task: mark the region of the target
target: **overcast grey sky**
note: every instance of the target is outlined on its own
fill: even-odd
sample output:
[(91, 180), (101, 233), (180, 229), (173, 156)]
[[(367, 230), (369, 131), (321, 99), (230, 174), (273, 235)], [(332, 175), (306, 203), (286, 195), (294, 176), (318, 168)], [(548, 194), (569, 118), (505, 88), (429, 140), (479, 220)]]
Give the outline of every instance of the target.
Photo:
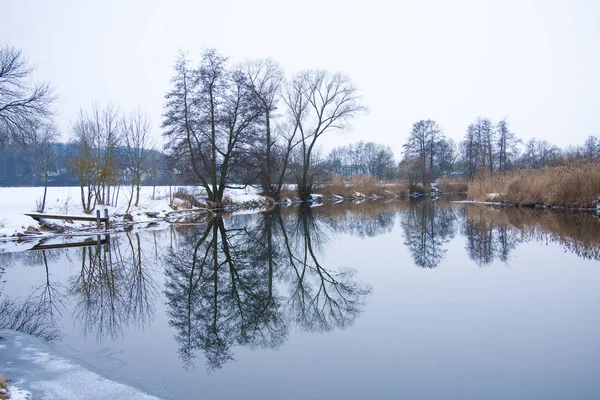
[(139, 106), (149, 113), (159, 136), (163, 97), (169, 87), (173, 63), (179, 48), (188, 50), (191, 57), (197, 59), (204, 48), (213, 47), (237, 62), (247, 58), (273, 57), (290, 74), (306, 68), (323, 68), (347, 73), (361, 90), (370, 113), (355, 120), (353, 131), (324, 138), (323, 149), (364, 139), (391, 145), (398, 158), (413, 122), (429, 118), (437, 120), (448, 137), (460, 141), (468, 124), (478, 116), (486, 116), (495, 121), (506, 116), (518, 136), (526, 140), (532, 137), (543, 138), (561, 146), (581, 144), (588, 135), (600, 135), (600, 1), (442, 1), (346, 1), (306, 0), (293, 2), (256, 0), (252, 1), (127, 1), (123, 0), (81, 1), (4, 1), (0, 15), (0, 40), (21, 48), (32, 64), (37, 65), (37, 78), (50, 81), (59, 96), (57, 122), (66, 140), (70, 124), (81, 106), (87, 106), (95, 99), (102, 105), (110, 100), (125, 110)]

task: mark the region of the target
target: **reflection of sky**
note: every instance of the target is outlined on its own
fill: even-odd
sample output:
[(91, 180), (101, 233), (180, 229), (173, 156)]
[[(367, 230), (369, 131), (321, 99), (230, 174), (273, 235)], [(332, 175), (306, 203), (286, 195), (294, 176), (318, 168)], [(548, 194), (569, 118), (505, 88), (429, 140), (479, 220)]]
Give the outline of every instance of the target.
[[(373, 287), (366, 309), (349, 329), (314, 334), (291, 331), (286, 342), (276, 350), (255, 350), (239, 347), (233, 349), (237, 361), (207, 375), (204, 369), (202, 354), (198, 354), (195, 370), (183, 371), (177, 352), (173, 329), (168, 326), (165, 308), (160, 301), (156, 303), (155, 320), (144, 333), (132, 327), (119, 342), (97, 344), (94, 337), (83, 339), (66, 312), (60, 324), (68, 339), (58, 346), (70, 348), (70, 352), (120, 379), (124, 376), (159, 395), (169, 396), (158, 382), (165, 381), (174, 398), (241, 398), (306, 399), (336, 398), (343, 399), (383, 398), (448, 399), (504, 399), (561, 398), (594, 399), (600, 397), (600, 345), (600, 317), (596, 311), (600, 298), (600, 263), (577, 258), (556, 244), (532, 242), (519, 244), (506, 264), (496, 260), (481, 268), (465, 254), (466, 238), (459, 234), (445, 245), (445, 257), (434, 270), (418, 268), (404, 245), (404, 236), (399, 215), (391, 232), (368, 238), (339, 233), (331, 237), (321, 254), (320, 263), (330, 268), (349, 267), (357, 270), (357, 280)], [(44, 268), (17, 265), (7, 269), (5, 277), (9, 282), (3, 295), (11, 297), (26, 293), (26, 288), (45, 279)], [(64, 258), (51, 265), (54, 280), (61, 281), (78, 272), (79, 260), (73, 256), (71, 264)], [(162, 295), (165, 275), (159, 270), (155, 275)]]

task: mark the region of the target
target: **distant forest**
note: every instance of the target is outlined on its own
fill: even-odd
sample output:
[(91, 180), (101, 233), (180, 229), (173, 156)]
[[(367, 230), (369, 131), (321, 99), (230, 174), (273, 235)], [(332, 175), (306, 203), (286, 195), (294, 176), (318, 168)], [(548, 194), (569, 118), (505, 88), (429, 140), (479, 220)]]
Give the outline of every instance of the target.
[[(0, 186), (6, 187), (35, 186), (44, 186), (44, 172), (39, 169), (37, 160), (39, 156), (30, 148), (16, 143), (12, 143), (0, 149)], [(77, 144), (56, 142), (50, 144), (49, 151), (52, 155), (52, 164), (48, 172), (48, 186), (79, 186), (78, 177), (71, 164), (79, 155)], [(153, 150), (149, 150), (149, 159), (152, 166), (142, 179), (142, 185), (151, 185), (155, 183), (159, 185), (167, 185), (172, 182), (172, 177), (168, 175), (169, 167), (169, 160), (163, 153)], [(116, 167), (121, 173), (121, 183), (128, 182), (127, 169), (128, 164), (127, 157), (127, 150), (123, 148), (117, 148), (115, 154)]]

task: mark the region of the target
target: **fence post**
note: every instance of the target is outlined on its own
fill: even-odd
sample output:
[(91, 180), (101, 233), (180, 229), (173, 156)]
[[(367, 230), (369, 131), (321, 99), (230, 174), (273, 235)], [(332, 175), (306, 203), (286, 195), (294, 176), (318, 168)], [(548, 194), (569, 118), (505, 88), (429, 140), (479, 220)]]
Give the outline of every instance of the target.
[(108, 230), (109, 228), (109, 216), (108, 211), (105, 207), (104, 211), (105, 221), (105, 230)]
[(100, 215), (100, 211), (98, 208), (96, 211), (97, 229), (100, 229), (101, 224)]

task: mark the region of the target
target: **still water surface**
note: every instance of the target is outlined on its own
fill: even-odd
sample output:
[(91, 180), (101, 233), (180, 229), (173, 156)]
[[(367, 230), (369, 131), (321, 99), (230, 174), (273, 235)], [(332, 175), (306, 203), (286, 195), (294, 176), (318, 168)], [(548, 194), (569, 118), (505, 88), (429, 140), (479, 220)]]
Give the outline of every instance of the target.
[(111, 237), (109, 245), (0, 255), (0, 266), (5, 269), (0, 285), (0, 327), (14, 327), (52, 341), (54, 347), (112, 378), (131, 384), (163, 398), (185, 399), (600, 399), (600, 223), (596, 215), (510, 209), (451, 203), (443, 199), (436, 201), (349, 204), (281, 209), (252, 215), (218, 216), (205, 225), (176, 225), (167, 230), (130, 233)]

